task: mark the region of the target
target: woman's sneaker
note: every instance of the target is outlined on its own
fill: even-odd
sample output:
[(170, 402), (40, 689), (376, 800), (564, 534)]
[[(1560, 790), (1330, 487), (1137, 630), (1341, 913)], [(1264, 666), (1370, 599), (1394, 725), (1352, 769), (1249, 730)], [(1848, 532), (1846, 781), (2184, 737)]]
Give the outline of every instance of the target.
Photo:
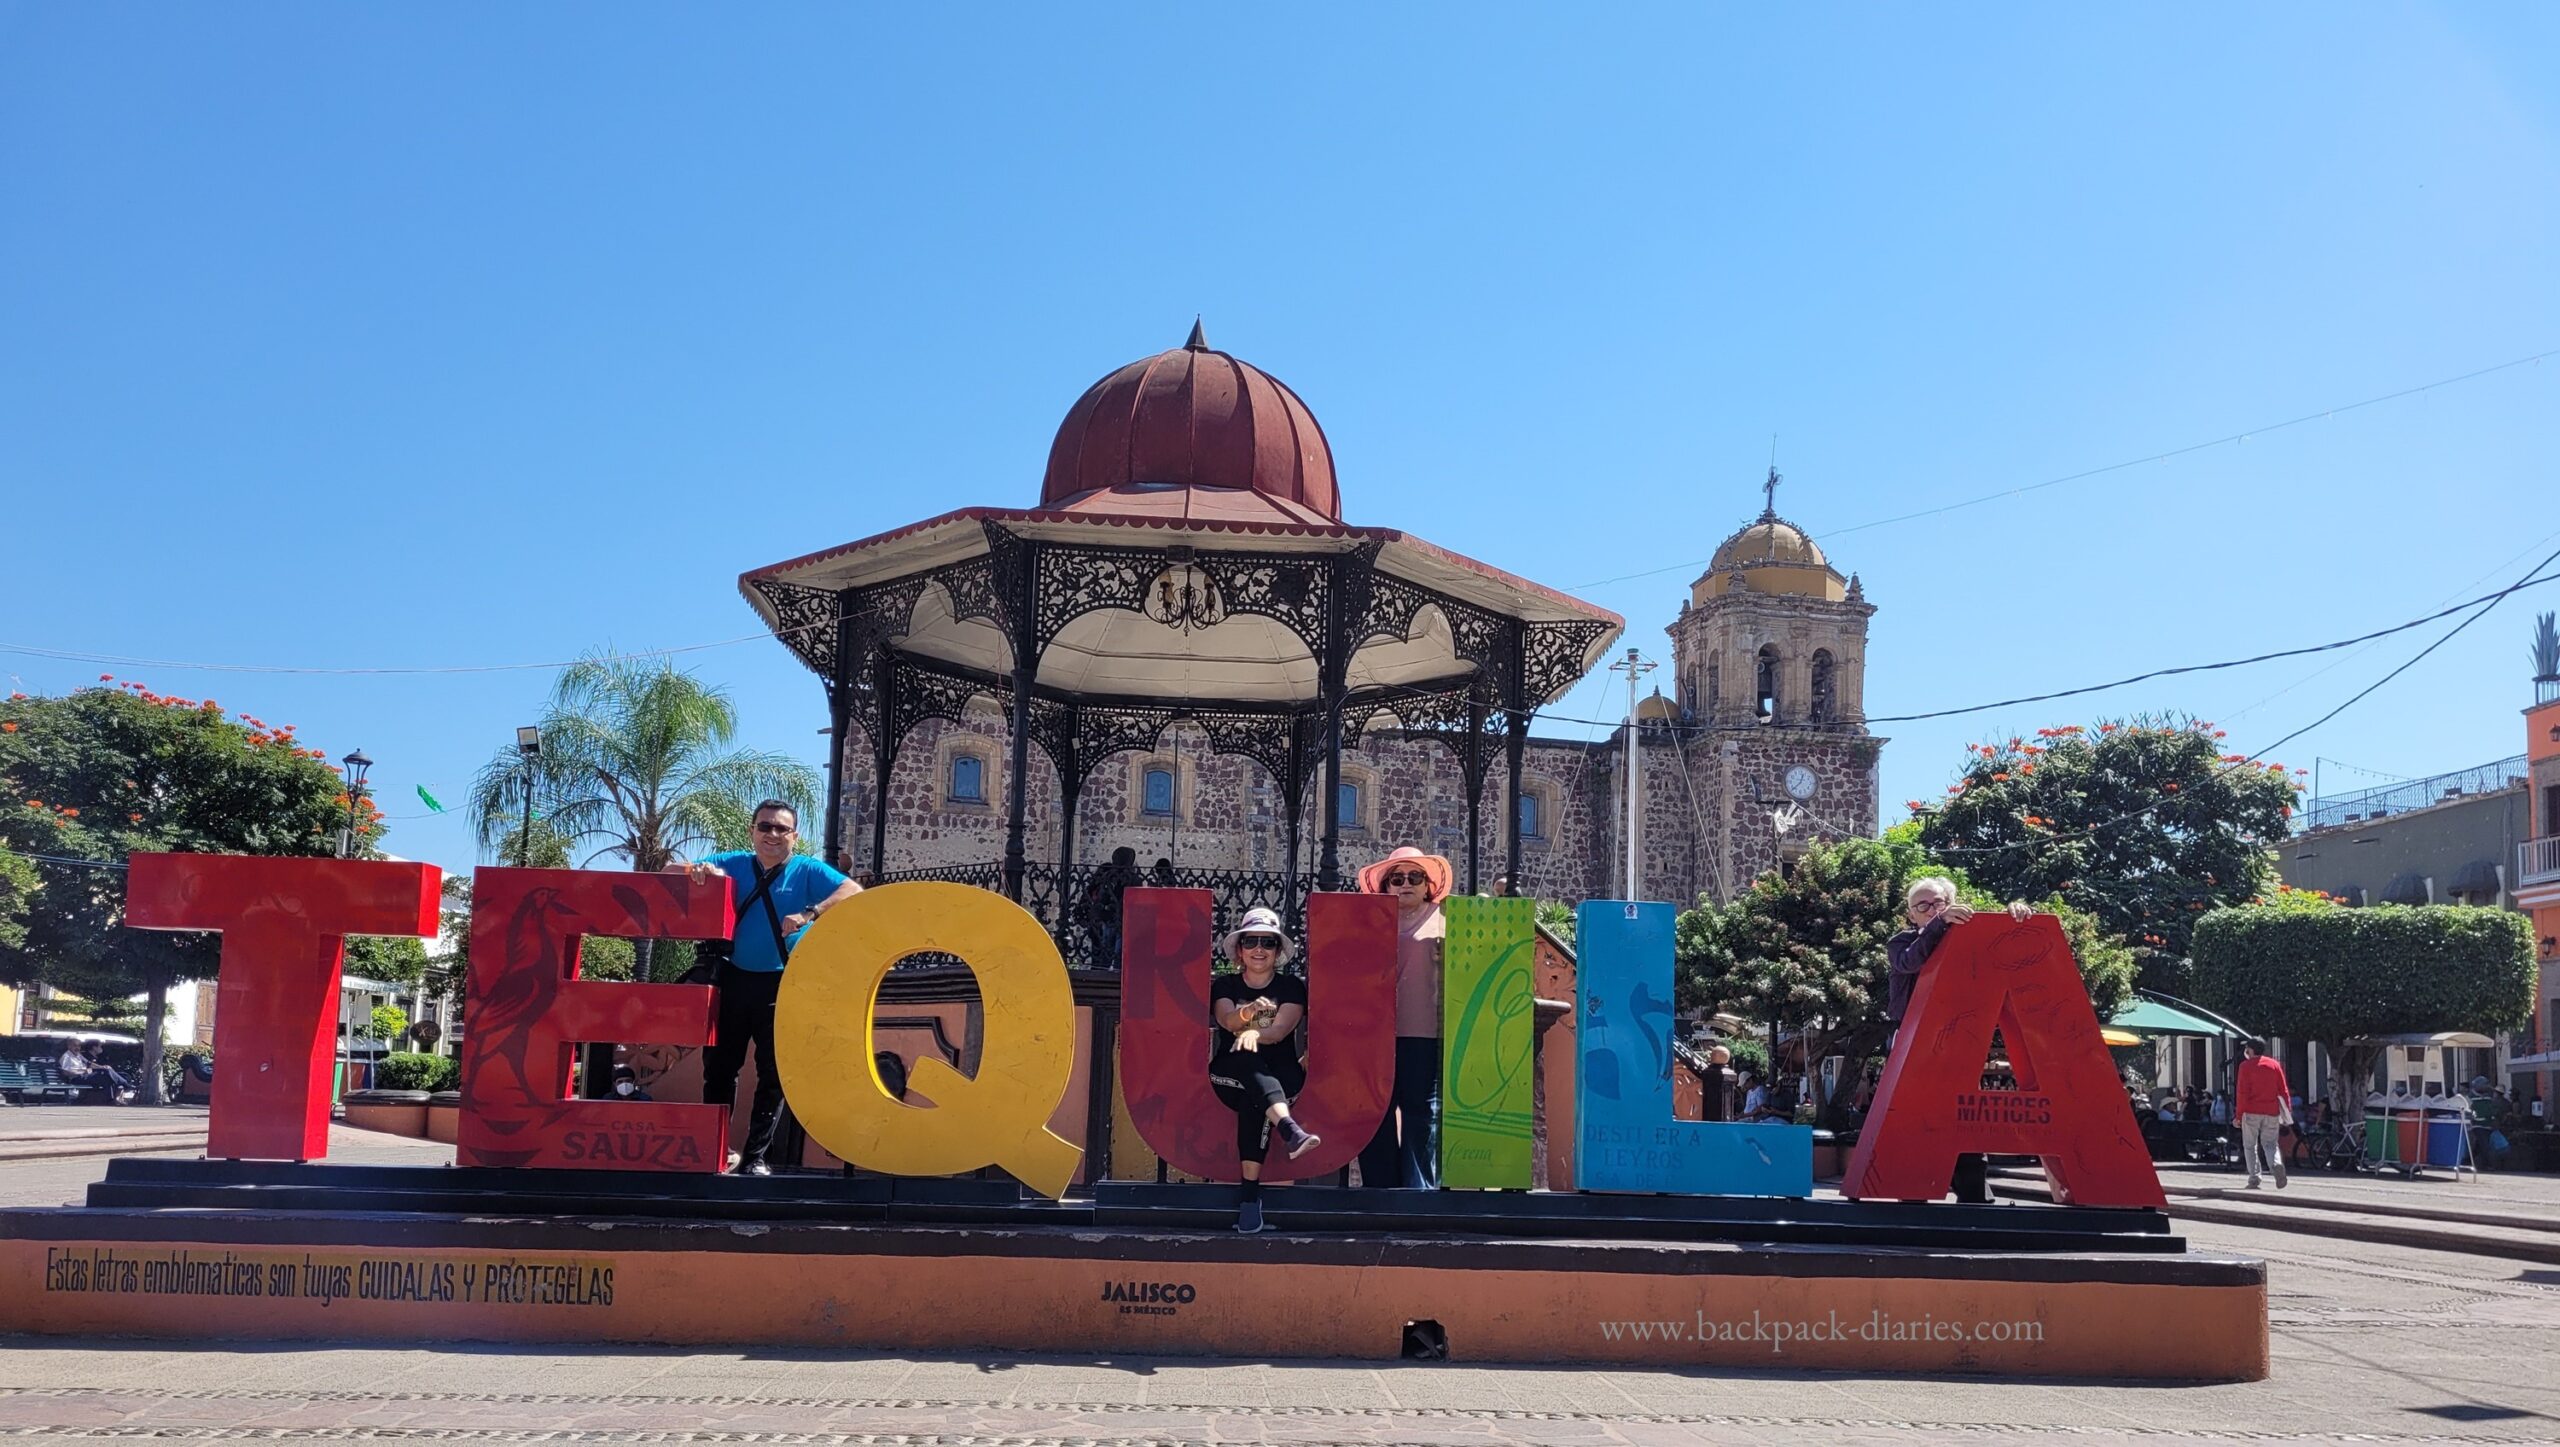
[(1259, 1199), (1250, 1199), (1241, 1203), (1234, 1229), (1239, 1233), (1250, 1234), (1261, 1233), (1265, 1228), (1263, 1205)]
[(1289, 1157), (1294, 1159), (1322, 1144), (1320, 1135), (1307, 1131), (1292, 1118), (1284, 1118), (1276, 1123)]

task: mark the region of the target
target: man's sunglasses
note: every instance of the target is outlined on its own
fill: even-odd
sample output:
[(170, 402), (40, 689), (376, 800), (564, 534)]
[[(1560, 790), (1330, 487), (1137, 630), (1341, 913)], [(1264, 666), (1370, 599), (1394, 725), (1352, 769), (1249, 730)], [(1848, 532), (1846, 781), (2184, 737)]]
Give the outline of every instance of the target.
[(789, 834), (795, 831), (797, 825), (775, 821), (759, 821), (754, 826), (756, 832), (768, 834)]
[(1277, 951), (1283, 946), (1280, 937), (1269, 935), (1248, 935), (1240, 938), (1238, 944), (1241, 950), (1264, 950)]
[(1382, 882), (1391, 887), (1405, 884), (1428, 885), (1428, 875), (1412, 872), (1402, 872), (1384, 875)]

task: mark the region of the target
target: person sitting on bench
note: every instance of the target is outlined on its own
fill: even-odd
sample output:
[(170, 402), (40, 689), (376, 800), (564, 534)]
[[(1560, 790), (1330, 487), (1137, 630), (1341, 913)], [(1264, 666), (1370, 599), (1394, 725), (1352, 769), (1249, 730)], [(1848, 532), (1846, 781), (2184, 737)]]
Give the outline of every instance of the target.
[(125, 1077), (102, 1060), (103, 1042), (91, 1041), (84, 1046), (76, 1041), (67, 1047), (59, 1063), (60, 1072), (68, 1083), (78, 1087), (92, 1086), (102, 1079), (108, 1087), (110, 1100), (117, 1104), (129, 1103), (134, 1093)]
[(1236, 1231), (1250, 1233), (1263, 1230), (1260, 1171), (1275, 1132), (1293, 1159), (1320, 1144), (1320, 1138), (1292, 1119), (1290, 1103), (1306, 1084), (1294, 1031), (1304, 1018), (1307, 996), (1305, 980), (1279, 971), (1292, 950), (1277, 913), (1257, 906), (1222, 940), (1224, 954), (1239, 967), (1235, 973), (1217, 975), (1211, 986), (1211, 1008), (1216, 1021), (1209, 1080), (1220, 1100), (1236, 1113), (1242, 1192)]

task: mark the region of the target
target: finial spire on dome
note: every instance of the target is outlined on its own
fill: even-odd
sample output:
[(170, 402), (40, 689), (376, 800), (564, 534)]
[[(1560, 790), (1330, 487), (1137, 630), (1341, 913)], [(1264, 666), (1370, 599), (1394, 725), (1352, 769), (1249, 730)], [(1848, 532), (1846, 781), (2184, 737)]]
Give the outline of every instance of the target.
[(1196, 352), (1204, 352), (1210, 350), (1205, 338), (1205, 333), (1201, 317), (1195, 314), (1195, 323), (1185, 344), (1185, 350)]
[(1775, 521), (1777, 517), (1774, 506), (1774, 492), (1782, 480), (1782, 476), (1772, 463), (1769, 469), (1764, 487), (1766, 502), (1761, 521)]

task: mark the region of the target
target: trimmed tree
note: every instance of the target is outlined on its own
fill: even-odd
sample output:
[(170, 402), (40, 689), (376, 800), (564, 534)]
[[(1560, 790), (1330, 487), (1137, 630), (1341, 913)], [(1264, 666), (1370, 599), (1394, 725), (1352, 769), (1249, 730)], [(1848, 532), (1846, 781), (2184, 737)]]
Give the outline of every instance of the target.
[(2329, 1094), (2333, 1102), (2360, 1107), (2379, 1047), (2372, 1037), (2414, 1032), (2493, 1031), (2515, 1028), (2532, 1014), (2538, 970), (2527, 918), (2500, 909), (2448, 906), (2348, 908), (2313, 892), (2281, 889), (2263, 902), (2208, 912), (2193, 931), (2198, 1001), (2255, 1031), (2321, 1043), (2334, 1065)]
[(2223, 732), (2204, 721), (2140, 718), (2035, 730), (2035, 737), (1968, 745), (1968, 767), (1937, 805), (1910, 801), (1927, 848), (1987, 890), (2007, 898), (2061, 898), (2131, 944), (2147, 981), (2182, 994), (2191, 992), (2185, 963), (2195, 922), (2211, 909), (2247, 903), (2273, 884), (2268, 848), (2285, 837), (2298, 785), (2285, 766), (2225, 751)]
[(157, 1101), (167, 992), (180, 981), (214, 977), (219, 961), (219, 935), (124, 929), (124, 860), (134, 851), (323, 856), (335, 853), (339, 830), (353, 819), (355, 850), (363, 854), (381, 836), (381, 814), (368, 797), (350, 798), (324, 751), (303, 746), (291, 726), (226, 715), (215, 701), (178, 698), (102, 675), (98, 685), (56, 699), (11, 695), (0, 710), (0, 850), (45, 858), (22, 922), (24, 934), (0, 929), (0, 981), (29, 986), (43, 982), (100, 1003), (144, 995), (142, 1093)]

